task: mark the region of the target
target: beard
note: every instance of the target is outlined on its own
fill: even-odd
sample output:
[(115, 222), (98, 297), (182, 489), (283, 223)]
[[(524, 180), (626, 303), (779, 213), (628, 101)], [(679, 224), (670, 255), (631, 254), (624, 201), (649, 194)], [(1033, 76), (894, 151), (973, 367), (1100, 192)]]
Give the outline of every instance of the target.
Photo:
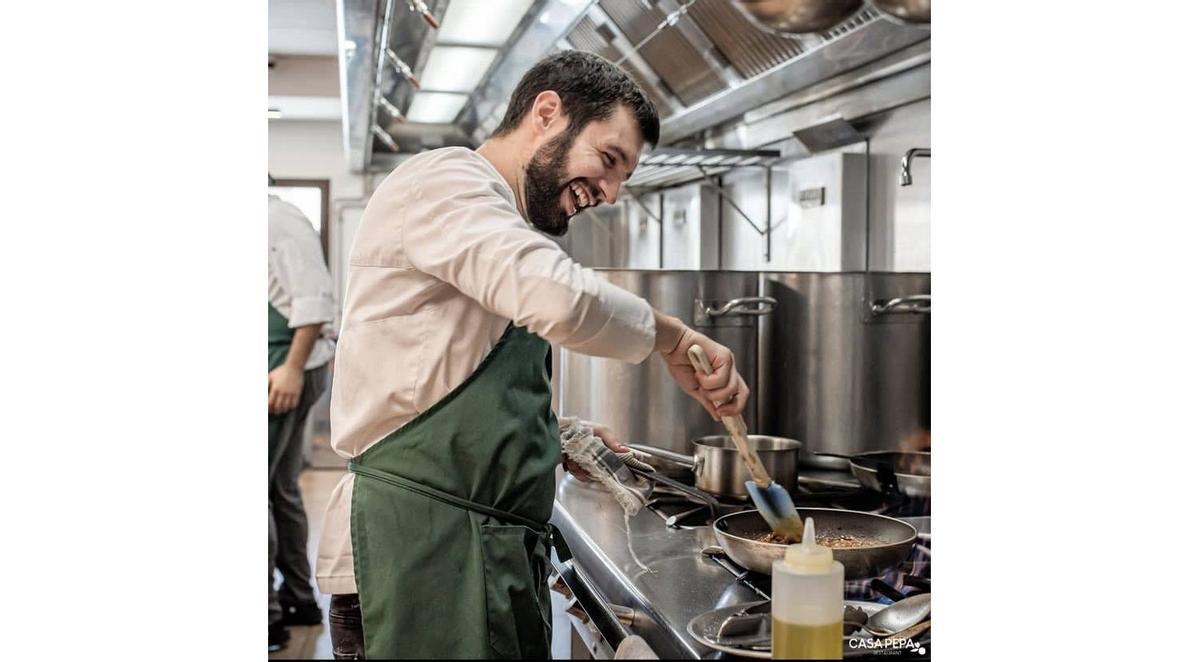
[(566, 234), (570, 218), (560, 202), (563, 188), (569, 183), (565, 173), (568, 153), (578, 131), (568, 129), (546, 144), (539, 148), (525, 168), (526, 177), (525, 188), (526, 209), (530, 223), (537, 229), (552, 236), (562, 236)]

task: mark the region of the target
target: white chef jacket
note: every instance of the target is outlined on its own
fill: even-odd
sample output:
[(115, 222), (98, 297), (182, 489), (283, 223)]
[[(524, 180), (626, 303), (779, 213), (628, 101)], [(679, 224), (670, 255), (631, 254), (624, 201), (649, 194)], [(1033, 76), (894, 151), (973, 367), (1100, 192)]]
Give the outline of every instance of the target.
[(309, 221), (297, 207), (271, 194), (268, 198), (268, 299), (271, 305), (288, 320), (288, 327), (293, 328), (322, 323), (321, 335), (315, 343), (305, 365), (306, 371), (326, 364), (334, 354), (331, 323), (335, 318), (332, 277), (325, 264), (319, 237)]
[[(549, 341), (583, 353), (637, 363), (652, 353), (656, 333), (652, 307), (644, 300), (603, 280), (571, 259), (557, 244), (531, 227), (518, 212), (513, 191), (488, 160), (472, 149), (452, 147), (424, 152), (408, 159), (385, 179), (366, 206), (348, 261), (348, 284), (335, 364), (331, 406), (331, 443), (337, 454), (348, 459), (358, 455), (444, 398), (475, 371), (511, 321)], [(348, 473), (335, 488), (325, 514), (316, 567), (318, 586), (323, 593), (355, 593), (349, 510), (354, 476)]]

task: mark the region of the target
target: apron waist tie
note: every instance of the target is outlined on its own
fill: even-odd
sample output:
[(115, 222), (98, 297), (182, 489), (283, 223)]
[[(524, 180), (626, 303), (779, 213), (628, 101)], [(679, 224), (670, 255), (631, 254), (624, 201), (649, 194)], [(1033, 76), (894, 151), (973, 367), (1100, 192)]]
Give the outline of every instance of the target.
[(427, 497), (458, 508), (471, 511), (505, 521), (517, 523), (550, 536), (553, 546), (562, 562), (572, 557), (556, 526), (550, 523), (540, 523), (520, 515), (481, 504), (468, 500), (399, 475), (364, 466), (352, 460), (348, 464), (348, 469), (353, 473), (383, 482)]

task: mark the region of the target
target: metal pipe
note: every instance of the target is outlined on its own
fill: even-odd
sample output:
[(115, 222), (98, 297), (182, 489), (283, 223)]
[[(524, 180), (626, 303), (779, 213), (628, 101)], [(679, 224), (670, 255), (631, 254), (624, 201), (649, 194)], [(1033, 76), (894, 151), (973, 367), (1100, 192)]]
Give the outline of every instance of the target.
[(908, 186), (912, 184), (910, 168), (911, 160), (920, 157), (931, 158), (931, 148), (912, 148), (906, 152), (901, 161), (899, 182), (901, 186)]
[(440, 28), (439, 23), (430, 10), (427, 4), (422, 0), (409, 0), (408, 4), (411, 10), (420, 14), (429, 25), (435, 30)]
[(372, 91), (377, 97), (382, 94), (383, 79), (387, 58), (387, 54), (390, 50), (389, 45), (390, 33), (394, 12), (395, 0), (388, 0), (384, 6), (383, 16), (378, 29), (378, 56), (376, 60), (376, 68), (374, 82)]
[(391, 150), (394, 152), (399, 152), (399, 146), (391, 136), (382, 128), (378, 124), (374, 124), (371, 128), (372, 133)]
[(415, 89), (420, 89), (419, 81), (415, 76), (410, 66), (405, 62), (391, 49), (387, 47), (385, 54), (388, 60), (392, 65), (396, 72), (404, 77)]
[(772, 170), (770, 165), (764, 166), (766, 181), (766, 212), (765, 216), (766, 228), (762, 235), (764, 242), (764, 261), (769, 263), (771, 256), (772, 209)]
[[(395, 0), (387, 0), (384, 6), (382, 19), (376, 27), (376, 45), (378, 49), (375, 53), (375, 71), (373, 83), (370, 89), (370, 93), (375, 100), (383, 96), (383, 81), (386, 64), (386, 53), (389, 49), (388, 45), (394, 12)], [(363, 159), (362, 163), (364, 172), (368, 168), (373, 156), (373, 142), (368, 135), (363, 135)], [(372, 106), (368, 115), (371, 125), (369, 132), (377, 136), (383, 131), (375, 123), (377, 111), (375, 106)], [(348, 90), (343, 90), (343, 94), (348, 94)], [(388, 140), (392, 140), (389, 134)]]
[(401, 122), (405, 122), (406, 119), (402, 112), (396, 106), (386, 99), (382, 94), (377, 91), (377, 104), (381, 107), (394, 119)]

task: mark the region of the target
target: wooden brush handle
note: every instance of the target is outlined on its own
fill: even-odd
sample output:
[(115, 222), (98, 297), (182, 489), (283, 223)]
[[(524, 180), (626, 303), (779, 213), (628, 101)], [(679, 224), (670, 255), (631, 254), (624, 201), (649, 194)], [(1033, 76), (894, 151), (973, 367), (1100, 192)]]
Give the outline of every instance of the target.
[[(772, 480), (757, 454), (750, 447), (747, 437), (747, 427), (741, 414), (734, 416), (722, 416), (721, 420), (732, 438), (739, 454), (749, 470), (752, 478), (759, 487), (766, 488), (771, 484)], [(702, 372), (707, 375), (713, 374), (713, 369), (705, 352), (699, 345), (692, 345), (688, 350), (687, 354), (695, 370)]]

